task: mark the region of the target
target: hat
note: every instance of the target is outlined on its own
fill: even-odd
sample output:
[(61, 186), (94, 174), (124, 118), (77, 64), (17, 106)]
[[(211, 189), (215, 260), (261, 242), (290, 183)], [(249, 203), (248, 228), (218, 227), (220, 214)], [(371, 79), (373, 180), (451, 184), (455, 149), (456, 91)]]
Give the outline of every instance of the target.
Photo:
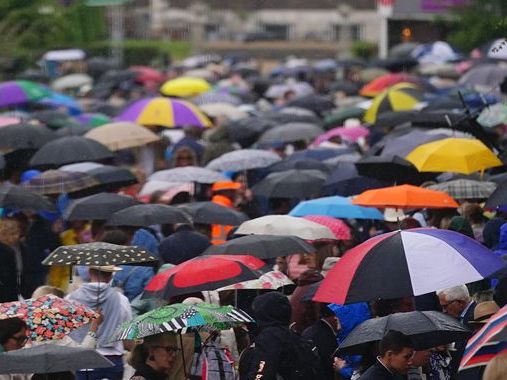
[(500, 308), (495, 301), (485, 301), (476, 305), (474, 312), (473, 320), (468, 322), (470, 323), (481, 324), (486, 323), (488, 319), (500, 309)]
[(90, 266), (89, 269), (97, 270), (98, 271), (102, 272), (106, 272), (110, 273), (117, 272), (122, 270), (122, 268), (112, 265), (107, 265), (103, 266)]
[(325, 258), (324, 262), (322, 266), (321, 274), (324, 276), (326, 275), (328, 271), (332, 269), (333, 267), (340, 259), (339, 257), (335, 257), (331, 256), (326, 258)]
[(217, 182), (213, 184), (211, 189), (212, 191), (213, 192), (229, 190), (238, 190), (241, 188), (241, 184), (237, 182), (227, 181), (220, 181), (222, 182)]
[(384, 220), (387, 222), (396, 222), (401, 221), (408, 217), (408, 216), (404, 214), (402, 210), (394, 208), (386, 208), (384, 211)]

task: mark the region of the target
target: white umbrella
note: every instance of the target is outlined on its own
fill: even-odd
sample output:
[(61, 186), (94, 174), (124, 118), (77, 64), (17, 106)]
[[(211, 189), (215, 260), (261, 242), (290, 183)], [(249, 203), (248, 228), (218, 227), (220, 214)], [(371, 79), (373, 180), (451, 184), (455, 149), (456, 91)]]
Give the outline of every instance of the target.
[(239, 235), (257, 234), (270, 235), (289, 235), (296, 236), (305, 240), (332, 239), (336, 239), (332, 231), (327, 227), (305, 219), (284, 215), (269, 215), (247, 221), (241, 224), (235, 233)]
[(219, 171), (241, 171), (250, 169), (267, 167), (282, 160), (277, 154), (266, 150), (254, 149), (243, 149), (226, 153), (208, 163), (206, 167), (208, 169)]
[(149, 178), (149, 180), (156, 180), (170, 182), (189, 182), (206, 183), (210, 184), (222, 181), (227, 181), (228, 179), (223, 175), (211, 170), (199, 167), (189, 166), (185, 167), (181, 167), (154, 172)]
[(230, 120), (237, 120), (248, 117), (248, 114), (236, 106), (229, 103), (213, 103), (211, 104), (207, 104), (200, 106), (201, 110), (211, 117), (224, 117)]
[(79, 163), (69, 164), (61, 166), (58, 170), (69, 172), (88, 172), (94, 169), (96, 169), (104, 166), (105, 165), (93, 162), (81, 162)]
[(77, 74), (71, 74), (58, 78), (52, 82), (51, 86), (54, 90), (59, 91), (63, 91), (68, 89), (77, 88), (87, 85), (91, 85), (93, 82), (93, 78), (86, 74), (75, 73)]

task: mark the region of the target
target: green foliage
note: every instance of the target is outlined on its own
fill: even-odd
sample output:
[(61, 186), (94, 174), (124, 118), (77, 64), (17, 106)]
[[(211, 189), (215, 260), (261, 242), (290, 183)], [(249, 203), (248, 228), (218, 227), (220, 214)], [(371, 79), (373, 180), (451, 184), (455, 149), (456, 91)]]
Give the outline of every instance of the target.
[(351, 50), (354, 56), (360, 58), (367, 60), (368, 60), (377, 54), (377, 47), (374, 43), (366, 41), (357, 41), (352, 45)]

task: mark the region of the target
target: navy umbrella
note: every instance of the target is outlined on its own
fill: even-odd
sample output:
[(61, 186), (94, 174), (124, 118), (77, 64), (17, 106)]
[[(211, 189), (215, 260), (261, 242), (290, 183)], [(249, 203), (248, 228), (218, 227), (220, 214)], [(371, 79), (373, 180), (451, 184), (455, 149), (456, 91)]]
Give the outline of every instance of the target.
[(341, 162), (336, 165), (322, 188), (323, 195), (331, 195), (350, 196), (359, 194), (366, 190), (385, 187), (390, 185), (389, 182), (374, 178), (359, 175), (355, 165), (353, 163), (345, 162)]

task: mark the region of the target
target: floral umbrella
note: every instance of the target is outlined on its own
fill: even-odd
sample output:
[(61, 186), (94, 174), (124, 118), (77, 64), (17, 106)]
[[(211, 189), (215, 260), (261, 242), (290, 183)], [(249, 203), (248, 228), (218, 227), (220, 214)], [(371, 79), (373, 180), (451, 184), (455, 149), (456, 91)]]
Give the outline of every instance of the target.
[(95, 311), (84, 305), (65, 300), (53, 295), (47, 295), (34, 299), (27, 299), (23, 301), (9, 302), (0, 304), (0, 320), (17, 316), (25, 320), (29, 328), (29, 338), (33, 341), (41, 342), (46, 340), (61, 339), (73, 330), (81, 327), (89, 323), (98, 316)]

